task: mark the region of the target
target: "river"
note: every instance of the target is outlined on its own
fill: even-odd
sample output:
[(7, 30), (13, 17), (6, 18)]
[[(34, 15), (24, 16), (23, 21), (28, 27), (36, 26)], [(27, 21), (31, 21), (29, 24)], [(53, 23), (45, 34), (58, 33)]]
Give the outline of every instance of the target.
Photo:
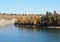
[(28, 28), (21, 26), (23, 27), (17, 27), (13, 25), (14, 26), (8, 26), (0, 27), (0, 42), (59, 42), (60, 40), (60, 29), (43, 29), (39, 27), (40, 28)]

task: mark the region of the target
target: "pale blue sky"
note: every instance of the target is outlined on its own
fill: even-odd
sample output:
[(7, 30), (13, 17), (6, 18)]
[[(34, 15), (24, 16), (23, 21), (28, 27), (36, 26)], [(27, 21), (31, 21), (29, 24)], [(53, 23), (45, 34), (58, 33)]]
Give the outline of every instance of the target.
[(53, 12), (55, 10), (58, 12), (60, 12), (60, 0), (0, 0), (0, 12), (3, 13), (22, 13), (20, 14), (27, 13), (27, 14), (30, 13), (28, 14), (33, 13), (45, 13), (47, 11)]

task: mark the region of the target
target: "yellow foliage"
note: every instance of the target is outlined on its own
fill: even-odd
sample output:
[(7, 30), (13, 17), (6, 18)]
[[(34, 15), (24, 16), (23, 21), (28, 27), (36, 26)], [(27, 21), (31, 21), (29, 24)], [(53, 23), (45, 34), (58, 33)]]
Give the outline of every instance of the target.
[(33, 24), (37, 24), (37, 20), (35, 18), (33, 21)]
[(30, 23), (37, 24), (38, 19), (42, 18), (40, 17), (42, 16), (31, 15), (33, 16), (20, 16), (19, 20), (20, 20), (21, 23)]

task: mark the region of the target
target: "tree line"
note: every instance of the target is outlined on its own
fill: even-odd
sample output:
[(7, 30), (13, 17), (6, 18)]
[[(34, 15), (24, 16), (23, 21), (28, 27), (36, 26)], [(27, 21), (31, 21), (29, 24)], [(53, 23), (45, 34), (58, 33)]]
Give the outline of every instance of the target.
[(22, 15), (22, 17), (18, 19), (20, 20), (16, 23), (21, 24), (25, 25), (23, 24), (27, 25), (26, 24), (32, 25), (43, 26), (60, 26), (60, 14), (58, 14), (55, 10), (54, 13), (48, 12), (47, 10), (46, 15), (28, 15), (30, 16), (26, 15)]
[(46, 15), (42, 16), (41, 20), (40, 20), (36, 23), (42, 25), (40, 26), (45, 26), (43, 25), (48, 26), (60, 26), (60, 14), (58, 14), (55, 10), (54, 13), (48, 12), (46, 12)]

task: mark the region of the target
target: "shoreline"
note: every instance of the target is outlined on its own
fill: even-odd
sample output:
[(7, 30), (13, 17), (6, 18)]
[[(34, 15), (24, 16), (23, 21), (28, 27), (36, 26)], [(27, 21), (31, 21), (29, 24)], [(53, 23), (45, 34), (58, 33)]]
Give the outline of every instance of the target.
[(26, 24), (23, 25), (19, 24), (21, 25), (15, 24), (14, 25), (18, 27), (19, 26), (30, 27), (35, 28), (36, 27), (47, 28), (53, 28), (60, 29), (60, 26), (43, 26), (31, 25), (24, 25)]

